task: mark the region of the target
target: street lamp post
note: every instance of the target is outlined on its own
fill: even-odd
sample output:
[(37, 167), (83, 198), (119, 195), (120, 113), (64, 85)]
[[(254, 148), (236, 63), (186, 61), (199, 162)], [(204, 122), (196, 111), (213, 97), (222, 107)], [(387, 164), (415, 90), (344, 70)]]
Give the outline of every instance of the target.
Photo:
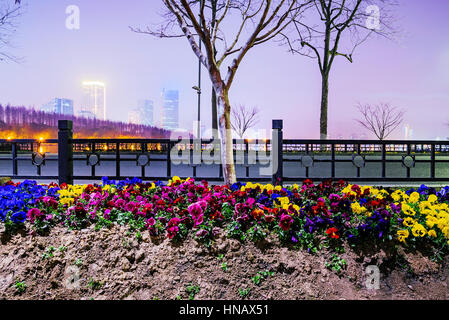
[[(198, 95), (198, 106), (197, 117), (198, 115), (197, 124), (197, 139), (201, 139), (201, 127), (200, 123), (201, 119), (201, 60), (199, 57), (198, 70), (198, 86), (193, 88), (197, 91)], [(200, 27), (202, 27), (201, 10), (204, 0), (200, 0), (200, 6), (199, 15)], [(202, 48), (202, 43), (200, 35), (199, 37), (199, 45), (200, 53)]]

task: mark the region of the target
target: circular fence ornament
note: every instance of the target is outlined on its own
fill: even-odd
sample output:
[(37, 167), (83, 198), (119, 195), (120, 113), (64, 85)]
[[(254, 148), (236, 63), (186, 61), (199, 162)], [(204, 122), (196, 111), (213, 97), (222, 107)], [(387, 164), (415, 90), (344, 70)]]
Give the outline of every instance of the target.
[(146, 154), (140, 154), (139, 156), (138, 154), (136, 161), (137, 161), (137, 165), (143, 167), (148, 165), (150, 161), (150, 159), (148, 155)]
[(34, 152), (32, 155), (32, 164), (36, 166), (40, 166), (44, 165), (45, 159), (45, 154), (42, 154), (38, 152)]
[(89, 155), (88, 154), (87, 163), (87, 164), (93, 167), (94, 166), (98, 165), (100, 161), (100, 158), (98, 154), (94, 153)]
[(402, 165), (407, 168), (411, 168), (415, 167), (415, 156), (409, 155), (404, 155), (406, 156), (402, 156)]
[(301, 157), (301, 163), (303, 167), (308, 168), (312, 167), (314, 163), (314, 159), (313, 156), (306, 154)]
[(354, 154), (353, 157), (352, 162), (354, 166), (358, 168), (362, 168), (365, 167), (366, 163), (365, 158), (363, 155), (359, 154)]

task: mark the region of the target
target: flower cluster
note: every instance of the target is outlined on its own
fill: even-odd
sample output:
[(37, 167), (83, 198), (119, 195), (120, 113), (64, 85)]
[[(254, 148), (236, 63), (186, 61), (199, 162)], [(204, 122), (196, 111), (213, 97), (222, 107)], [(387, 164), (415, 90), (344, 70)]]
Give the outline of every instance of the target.
[(98, 228), (109, 226), (113, 223), (126, 224), (138, 234), (147, 230), (151, 236), (164, 236), (177, 241), (191, 233), (195, 238), (209, 244), (223, 229), (229, 237), (257, 241), (262, 240), (270, 234), (275, 234), (284, 242), (298, 245), (314, 251), (323, 243), (330, 245), (338, 245), (346, 240), (353, 246), (366, 241), (397, 241), (404, 245), (428, 242), (439, 248), (449, 248), (449, 186), (439, 190), (422, 185), (419, 189), (386, 189), (348, 184), (343, 181), (315, 184), (310, 180), (304, 181), (302, 185), (294, 185), (285, 187), (241, 182), (231, 185), (210, 185), (206, 182), (197, 183), (192, 179), (183, 180), (175, 176), (166, 184), (160, 181), (145, 183), (137, 178), (117, 182), (104, 178), (101, 184), (78, 185), (39, 185), (34, 182), (10, 183), (0, 187), (0, 220), (7, 225), (29, 225), (40, 233), (56, 225), (64, 225), (69, 228), (84, 228), (93, 224)]
[(43, 199), (51, 199), (54, 201), (58, 201), (58, 195), (59, 187), (53, 184), (51, 185), (39, 185), (34, 181), (29, 181), (28, 180), (17, 184), (10, 182), (0, 186), (0, 222), (3, 222), (8, 230), (13, 229), (25, 223), (26, 219), (35, 219), (32, 212), (30, 217), (27, 215), (29, 211), (37, 206), (37, 202)]

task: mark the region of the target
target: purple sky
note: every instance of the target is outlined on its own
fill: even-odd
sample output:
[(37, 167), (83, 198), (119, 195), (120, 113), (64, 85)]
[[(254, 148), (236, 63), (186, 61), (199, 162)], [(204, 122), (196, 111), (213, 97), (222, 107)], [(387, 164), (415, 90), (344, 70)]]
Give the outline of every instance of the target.
[[(73, 98), (77, 107), (82, 97), (81, 82), (85, 80), (98, 80), (107, 83), (107, 117), (113, 120), (127, 120), (126, 114), (141, 99), (152, 99), (159, 105), (161, 89), (178, 89), (180, 93), (180, 125), (191, 130), (197, 107), (197, 94), (190, 88), (197, 83), (197, 61), (185, 39), (158, 39), (130, 32), (128, 26), (142, 26), (160, 21), (158, 14), (163, 5), (158, 1), (139, 0), (115, 1), (105, 0), (42, 0), (29, 1), (14, 40), (15, 49), (10, 52), (25, 58), (22, 64), (0, 62), (0, 103), (38, 107), (55, 97)], [(336, 60), (330, 81), (329, 132), (332, 137), (366, 133), (353, 119), (358, 117), (355, 106), (358, 102), (367, 103), (389, 102), (393, 105), (407, 110), (404, 123), (412, 125), (415, 139), (449, 138), (449, 58), (449, 0), (401, 0), (397, 10), (398, 24), (403, 31), (400, 40), (393, 42), (382, 39), (372, 39), (357, 50), (353, 65), (342, 58)], [(286, 48), (272, 43), (254, 49), (244, 60), (230, 93), (231, 104), (257, 105), (261, 110), (259, 128), (269, 129), (273, 118), (284, 119), (285, 136), (289, 138), (319, 138), (320, 77), (316, 61), (287, 53)], [(68, 30), (65, 26), (67, 5), (79, 5), (81, 21), (80, 30)], [(203, 78), (202, 118), (210, 125), (210, 83), (204, 71)], [(402, 127), (390, 138), (404, 138)]]

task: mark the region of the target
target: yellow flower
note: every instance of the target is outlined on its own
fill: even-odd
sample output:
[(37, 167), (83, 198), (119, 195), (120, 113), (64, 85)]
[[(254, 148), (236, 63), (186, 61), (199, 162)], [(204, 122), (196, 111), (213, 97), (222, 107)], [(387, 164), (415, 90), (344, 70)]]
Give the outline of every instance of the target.
[(432, 203), (438, 202), (437, 201), (438, 199), (436, 195), (432, 194), (428, 197), (428, 201)]
[(423, 201), (419, 203), (419, 208), (421, 213), (426, 215), (431, 213), (432, 211), (432, 206), (430, 202), (428, 201)]
[(401, 197), (398, 193), (394, 192), (391, 196), (392, 196), (393, 200), (396, 202), (400, 201)]
[[(279, 206), (285, 209), (287, 209), (288, 209), (289, 205), (289, 198), (287, 197), (280, 197), (276, 199), (279, 203)], [(286, 205), (286, 208), (285, 207)]]
[(401, 242), (405, 243), (405, 238), (406, 240), (409, 236), (409, 231), (407, 230), (399, 230), (398, 232), (397, 230), (398, 240)]
[(354, 213), (359, 214), (364, 213), (368, 210), (365, 207), (361, 206), (360, 205), (358, 202), (355, 202), (351, 204), (351, 208)]
[(420, 196), (419, 193), (415, 192), (414, 192), (410, 195), (409, 200), (409, 202), (414, 204), (415, 203), (418, 201)]
[(446, 238), (449, 238), (449, 226), (445, 226), (441, 231), (442, 231)]
[(413, 227), (416, 223), (416, 222), (413, 218), (409, 217), (408, 217), (404, 219), (403, 224), (408, 227)]
[(438, 223), (438, 219), (435, 217), (429, 215), (426, 220), (426, 224), (429, 228), (433, 228), (434, 225)]
[(433, 230), (428, 231), (428, 235), (431, 237), (432, 237), (436, 238), (437, 236), (436, 231), (432, 229)]
[(294, 210), (298, 213), (299, 213), (300, 209), (298, 205), (294, 204), (293, 207)]
[(416, 237), (424, 237), (427, 233), (427, 229), (426, 231), (425, 227), (418, 223), (417, 223), (413, 226), (412, 230), (412, 234)]
[(414, 209), (410, 207), (407, 203), (403, 202), (401, 208), (403, 213), (410, 216), (414, 216), (416, 213)]

